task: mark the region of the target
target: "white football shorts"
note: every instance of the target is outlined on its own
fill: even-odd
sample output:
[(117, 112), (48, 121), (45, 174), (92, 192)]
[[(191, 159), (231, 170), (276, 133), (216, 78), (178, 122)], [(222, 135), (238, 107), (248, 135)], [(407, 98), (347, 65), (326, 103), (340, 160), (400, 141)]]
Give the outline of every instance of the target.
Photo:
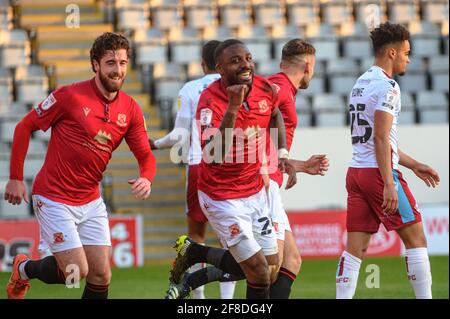
[(262, 249), (263, 253), (267, 256), (277, 254), (278, 250), (276, 238), (268, 211), (267, 204), (267, 197), (264, 187), (260, 192), (247, 198), (234, 199), (218, 201), (212, 199), (202, 191), (198, 191), (200, 205), (204, 213), (207, 217), (213, 228), (216, 232), (224, 247), (228, 247), (233, 256), (238, 263), (247, 260)]
[(92, 245), (111, 246), (109, 223), (106, 207), (101, 197), (87, 204), (79, 206), (73, 206), (53, 201), (41, 195), (32, 195), (34, 211), (40, 226), (40, 239), (39, 250), (42, 251), (49, 249), (53, 253), (81, 247), (84, 245)]
[(276, 239), (284, 241), (285, 237), (285, 231), (293, 232), (292, 230), (285, 210), (283, 206), (281, 198), (279, 185), (274, 181), (270, 179), (270, 184), (268, 194), (268, 201), (269, 213), (272, 220), (276, 235)]

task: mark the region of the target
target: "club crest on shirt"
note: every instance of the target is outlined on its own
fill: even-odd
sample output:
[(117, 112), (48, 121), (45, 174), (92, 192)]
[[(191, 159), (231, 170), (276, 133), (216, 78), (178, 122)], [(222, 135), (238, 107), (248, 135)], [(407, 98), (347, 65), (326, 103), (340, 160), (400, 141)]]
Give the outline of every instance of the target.
[(269, 109), (269, 108), (268, 104), (266, 100), (262, 100), (258, 102), (260, 113), (266, 113)]
[(212, 110), (208, 108), (203, 108), (205, 109), (201, 109), (200, 118), (200, 122), (202, 126), (210, 124), (212, 120), (212, 116), (213, 114)]
[(127, 125), (126, 118), (126, 114), (119, 113), (118, 115), (118, 119), (116, 123), (118, 126), (122, 127), (126, 127)]
[(229, 229), (231, 237), (234, 237), (241, 233), (241, 232), (240, 228), (238, 224), (234, 224), (230, 226), (229, 225)]
[(64, 236), (65, 235), (61, 232), (57, 232), (59, 233), (54, 233), (53, 236), (54, 242), (55, 244), (62, 243), (65, 241)]
[(40, 107), (41, 107), (42, 110), (47, 110), (57, 102), (56, 98), (52, 95), (54, 94), (50, 94), (42, 103)]

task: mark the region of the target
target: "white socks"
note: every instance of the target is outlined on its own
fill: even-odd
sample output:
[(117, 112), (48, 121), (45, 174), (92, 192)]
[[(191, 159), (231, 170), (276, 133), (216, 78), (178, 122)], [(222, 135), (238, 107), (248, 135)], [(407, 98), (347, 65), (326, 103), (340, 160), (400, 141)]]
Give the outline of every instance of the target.
[(426, 246), (425, 248), (420, 248), (406, 249), (406, 254), (405, 258), (408, 277), (413, 289), (417, 299), (432, 299), (431, 285), (432, 287), (432, 279), (430, 265)]
[(361, 259), (358, 258), (350, 254), (346, 251), (344, 251), (341, 256), (340, 261), (338, 265), (336, 276), (336, 299), (352, 299), (354, 295), (356, 290), (359, 272), (361, 263)]
[(229, 282), (220, 282), (220, 291), (221, 299), (233, 299), (235, 289), (236, 281), (231, 281)]
[[(200, 286), (192, 291), (193, 295), (193, 299), (205, 299), (204, 290), (204, 286)], [(206, 264), (204, 263), (197, 263), (190, 267), (189, 272), (192, 273), (203, 268), (205, 268)]]

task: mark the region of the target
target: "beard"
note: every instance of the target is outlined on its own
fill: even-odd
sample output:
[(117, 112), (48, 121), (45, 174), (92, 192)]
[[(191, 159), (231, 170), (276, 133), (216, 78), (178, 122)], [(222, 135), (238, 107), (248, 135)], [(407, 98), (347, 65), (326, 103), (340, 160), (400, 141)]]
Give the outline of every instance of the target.
[(113, 74), (107, 75), (103, 74), (100, 69), (99, 76), (100, 82), (107, 92), (112, 93), (114, 93), (121, 89), (122, 86), (125, 78), (123, 76), (120, 81), (115, 81), (110, 78), (112, 78), (117, 76), (117, 74)]
[(310, 79), (303, 78), (300, 83), (300, 85), (299, 89), (306, 89), (308, 88), (310, 83)]
[(403, 76), (407, 73), (406, 72), (402, 72), (397, 75), (399, 76)]

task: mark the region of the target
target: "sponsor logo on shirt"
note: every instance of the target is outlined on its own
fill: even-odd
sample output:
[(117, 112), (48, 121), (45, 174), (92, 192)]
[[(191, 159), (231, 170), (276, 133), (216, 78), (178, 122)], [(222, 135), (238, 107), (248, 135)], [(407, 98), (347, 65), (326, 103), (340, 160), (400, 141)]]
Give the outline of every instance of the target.
[(260, 113), (266, 113), (269, 109), (269, 108), (268, 104), (266, 100), (263, 100), (258, 102)]
[(65, 241), (64, 236), (65, 235), (61, 232), (57, 232), (59, 233), (54, 233), (53, 235), (54, 243), (56, 244), (63, 243)]
[(126, 127), (127, 125), (126, 119), (126, 115), (121, 113), (118, 114), (118, 119), (116, 123), (118, 126), (122, 127)]
[(54, 94), (50, 94), (43, 102), (41, 105), (42, 110), (47, 110), (57, 102), (56, 98), (52, 95)]
[(201, 110), (200, 118), (200, 122), (202, 126), (211, 124), (212, 119), (212, 114), (213, 114), (212, 110), (208, 108), (205, 108)]
[(235, 237), (241, 233), (241, 232), (240, 228), (238, 224), (234, 224), (230, 226), (229, 227), (230, 234), (232, 238)]
[(99, 131), (95, 137), (94, 138), (97, 142), (104, 145), (108, 144), (108, 141), (112, 141), (111, 134), (106, 133), (105, 131), (99, 130)]
[(83, 111), (85, 116), (87, 117), (91, 110), (89, 107), (83, 107)]

